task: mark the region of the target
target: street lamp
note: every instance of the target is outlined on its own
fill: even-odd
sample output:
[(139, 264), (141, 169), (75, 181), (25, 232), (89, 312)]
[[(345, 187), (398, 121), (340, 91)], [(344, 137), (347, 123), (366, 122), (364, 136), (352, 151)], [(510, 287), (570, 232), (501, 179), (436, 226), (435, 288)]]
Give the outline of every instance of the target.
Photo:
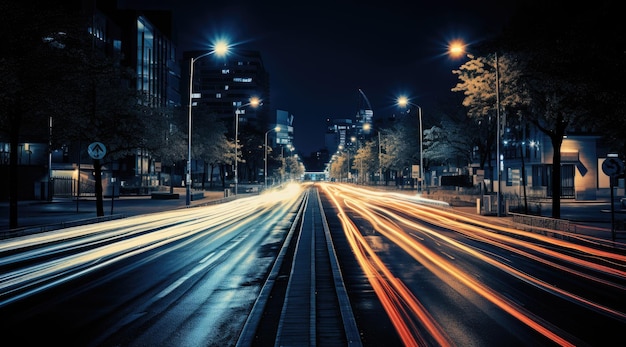
[(248, 103), (241, 105), (237, 106), (235, 112), (235, 143), (234, 172), (234, 176), (235, 184), (234, 195), (237, 195), (238, 189), (238, 137), (239, 119), (239, 115), (242, 108), (249, 106), (251, 106), (255, 108), (261, 105), (260, 99), (256, 97), (250, 98)]
[(419, 126), (420, 140), (419, 144), (420, 160), (420, 164), (418, 182), (418, 193), (422, 193), (423, 189), (422, 187), (424, 174), (423, 173), (423, 140), (422, 117), (422, 109), (419, 105), (409, 102), (408, 98), (404, 96), (400, 96), (397, 100), (398, 105), (402, 107), (406, 107), (407, 105), (411, 105), (416, 106), (418, 110)]
[(277, 126), (276, 127), (265, 132), (265, 137), (264, 158), (264, 189), (268, 188), (267, 187), (267, 173), (268, 167), (267, 169), (267, 164), (268, 158), (267, 160), (268, 146), (268, 133), (272, 131), (280, 132), (280, 128), (281, 127)]
[[(495, 82), (496, 106), (497, 128), (496, 154), (497, 176), (498, 185), (497, 194), (497, 216), (501, 217), (501, 175), (504, 168), (503, 158), (501, 158), (500, 150), (501, 134), (500, 103), (499, 70), (499, 61), (497, 52), (494, 52), (495, 64)], [(450, 43), (448, 51), (450, 56), (455, 57), (460, 57), (466, 53), (465, 43), (459, 40), (456, 40)]]
[[(352, 175), (351, 174), (350, 155), (350, 149), (353, 148), (355, 141), (356, 143), (356, 138), (355, 136), (351, 136), (350, 141), (350, 147), (347, 148), (348, 152), (348, 183), (351, 178)], [(357, 150), (358, 148), (358, 142), (357, 144)]]
[(225, 55), (228, 51), (229, 48), (227, 43), (223, 41), (219, 41), (214, 46), (212, 50), (198, 56), (190, 59), (189, 89), (188, 122), (188, 148), (187, 169), (185, 186), (186, 184), (186, 206), (190, 206), (191, 197), (190, 193), (191, 179), (191, 154), (192, 132), (192, 115), (193, 97), (198, 98), (201, 96), (193, 94), (193, 85), (194, 63), (201, 58), (214, 54), (221, 56)]
[(344, 146), (339, 144), (337, 152), (338, 157), (340, 156), (342, 160), (341, 161), (341, 166), (339, 166), (339, 180), (340, 184), (342, 182), (343, 166), (344, 161), (343, 160), (343, 154)]

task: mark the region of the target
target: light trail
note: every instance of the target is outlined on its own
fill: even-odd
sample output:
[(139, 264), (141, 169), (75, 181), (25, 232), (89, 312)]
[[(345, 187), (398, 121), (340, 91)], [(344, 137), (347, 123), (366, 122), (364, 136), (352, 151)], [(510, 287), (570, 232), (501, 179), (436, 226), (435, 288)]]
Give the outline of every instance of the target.
[[(329, 194), (339, 212), (338, 215), (349, 243), (356, 257), (393, 324), (405, 346), (425, 346), (425, 337), (414, 327), (410, 327), (408, 323), (412, 320), (404, 309), (405, 305), (424, 327), (439, 346), (452, 346), (453, 344), (438, 323), (424, 308), (417, 298), (412, 294), (400, 280), (393, 275), (371, 248), (361, 233), (353, 223), (346, 215), (341, 205), (337, 200), (335, 195)], [(321, 187), (326, 189), (326, 184)]]
[[(477, 280), (475, 275), (466, 273), (452, 262), (457, 258), (454, 254), (443, 250), (434, 252), (424, 243), (425, 238), (434, 242), (440, 247), (444, 245), (468, 255), (513, 277), (553, 295), (626, 323), (626, 313), (586, 298), (535, 277), (513, 266), (511, 262), (498, 255), (469, 246), (434, 229), (426, 226), (423, 222), (445, 229), (472, 240), (496, 247), (521, 257), (621, 292), (626, 291), (626, 286), (620, 283), (626, 281), (626, 256), (608, 251), (491, 223), (461, 215), (449, 210), (418, 204), (415, 200), (401, 194), (378, 192), (342, 185), (322, 184), (323, 189), (331, 196), (335, 206), (340, 209), (343, 219), (347, 219), (347, 213), (340, 208), (344, 205), (353, 213), (367, 221), (374, 229), (388, 240), (397, 245), (427, 269), (454, 288), (462, 284), (542, 335), (560, 345), (576, 345), (576, 338), (547, 321), (525, 309), (518, 304)], [(342, 220), (346, 234), (360, 233), (355, 225)], [(578, 270), (574, 266), (615, 278), (610, 280)], [(383, 278), (395, 278), (388, 270), (377, 268), (378, 272), (385, 274)], [(435, 320), (428, 316), (418, 316), (423, 325)], [(366, 268), (365, 260), (373, 261), (372, 253), (368, 258), (362, 257), (360, 263)], [(420, 310), (412, 308), (413, 312), (427, 313), (422, 306)], [(390, 285), (397, 290), (400, 284)], [(425, 236), (416, 238), (416, 232)], [(435, 206), (430, 200), (426, 202)], [(381, 262), (377, 266), (385, 266)]]
[(8, 267), (9, 270), (0, 272), (0, 307), (103, 268), (112, 264), (144, 252), (160, 249), (167, 245), (204, 235), (210, 235), (213, 241), (212, 248), (233, 239), (242, 228), (252, 220), (267, 214), (267, 218), (280, 220), (279, 216), (285, 216), (297, 200), (301, 198), (301, 188), (297, 186), (286, 189), (257, 196), (235, 200), (222, 204), (150, 214), (94, 224), (69, 228), (50, 233), (44, 233), (0, 241), (0, 266)]

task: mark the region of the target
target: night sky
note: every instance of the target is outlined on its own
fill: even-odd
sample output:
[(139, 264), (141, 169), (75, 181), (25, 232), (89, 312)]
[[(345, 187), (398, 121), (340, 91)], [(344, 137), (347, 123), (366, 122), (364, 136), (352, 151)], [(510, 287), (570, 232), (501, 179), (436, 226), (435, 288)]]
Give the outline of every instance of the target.
[(226, 39), (235, 47), (260, 51), (271, 79), (271, 108), (289, 111), (294, 117), (294, 140), (296, 149), (303, 157), (324, 147), (325, 118), (354, 118), (359, 104), (359, 88), (363, 91), (371, 103), (375, 118), (391, 115), (396, 110), (395, 99), (401, 94), (408, 96), (412, 102), (421, 106), (425, 116), (456, 83), (452, 70), (459, 67), (460, 62), (449, 59), (446, 53), (448, 41), (459, 38), (469, 43), (482, 41), (497, 35), (505, 25), (514, 8), (513, 1), (363, 1), (359, 3), (351, 1), (270, 2), (266, 1), (120, 0), (118, 4), (140, 4), (146, 9), (171, 9), (173, 13), (179, 51), (210, 49), (210, 44), (220, 38)]

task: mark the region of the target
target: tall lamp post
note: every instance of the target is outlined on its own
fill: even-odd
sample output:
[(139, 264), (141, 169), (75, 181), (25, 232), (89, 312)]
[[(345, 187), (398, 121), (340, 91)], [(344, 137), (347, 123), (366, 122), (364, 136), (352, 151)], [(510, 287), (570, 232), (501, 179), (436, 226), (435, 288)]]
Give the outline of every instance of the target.
[(234, 195), (237, 195), (238, 189), (238, 147), (239, 115), (242, 108), (249, 106), (251, 106), (255, 108), (261, 105), (260, 99), (256, 97), (251, 97), (248, 103), (241, 105), (237, 106), (235, 112), (235, 138), (234, 169), (234, 178), (235, 184)]
[(193, 85), (194, 65), (196, 61), (204, 57), (214, 54), (221, 56), (225, 55), (228, 51), (229, 48), (227, 42), (220, 41), (215, 44), (212, 50), (198, 56), (190, 59), (189, 88), (188, 120), (188, 151), (186, 179), (185, 183), (186, 187), (186, 206), (189, 206), (191, 201), (191, 196), (190, 187), (192, 183), (191, 178), (191, 162), (192, 164), (191, 155), (192, 131), (192, 109), (194, 97), (198, 98), (201, 97), (193, 94)]
[[(342, 181), (343, 167), (343, 160), (344, 146), (339, 144), (337, 152), (337, 156), (342, 158), (342, 164), (339, 168), (339, 183), (343, 182)], [(348, 160), (349, 162), (349, 157)]]
[(407, 105), (411, 105), (417, 107), (418, 111), (419, 128), (420, 140), (419, 144), (420, 160), (420, 164), (418, 182), (418, 193), (422, 193), (423, 189), (422, 187), (424, 174), (423, 173), (423, 140), (422, 117), (422, 109), (419, 105), (409, 102), (408, 98), (404, 96), (400, 96), (397, 100), (398, 105), (402, 107), (406, 107)]
[(268, 160), (267, 155), (268, 157), (268, 136), (269, 132), (274, 131), (279, 132), (281, 127), (277, 126), (276, 127), (269, 130), (265, 132), (265, 136), (264, 157), (264, 189), (268, 188), (267, 187), (267, 174), (268, 166), (267, 164)]
[[(351, 174), (350, 155), (350, 151), (353, 147), (355, 142), (356, 142), (356, 138), (355, 136), (351, 136), (350, 139), (350, 147), (347, 148), (348, 152), (348, 180), (350, 180), (352, 175)], [(357, 146), (358, 148), (358, 143)]]
[[(503, 158), (501, 158), (500, 149), (501, 135), (500, 102), (499, 61), (497, 52), (494, 53), (495, 63), (495, 85), (496, 107), (497, 127), (496, 154), (497, 176), (498, 185), (497, 194), (497, 216), (501, 217), (501, 175), (504, 167)], [(466, 52), (465, 48), (466, 44), (461, 41), (455, 41), (450, 43), (448, 51), (451, 56), (456, 57), (463, 56)]]

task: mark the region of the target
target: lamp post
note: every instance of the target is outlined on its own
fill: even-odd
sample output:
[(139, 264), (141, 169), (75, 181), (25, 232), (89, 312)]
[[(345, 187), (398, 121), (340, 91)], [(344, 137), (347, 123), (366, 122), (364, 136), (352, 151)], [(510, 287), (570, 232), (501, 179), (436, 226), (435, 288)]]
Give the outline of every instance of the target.
[(408, 105), (412, 105), (417, 107), (418, 111), (419, 129), (420, 139), (419, 146), (420, 158), (420, 162), (418, 182), (418, 193), (424, 192), (422, 187), (424, 174), (423, 173), (423, 139), (422, 116), (422, 109), (419, 105), (409, 102), (408, 98), (404, 96), (400, 96), (397, 101), (399, 106), (404, 107)]
[(201, 58), (214, 54), (221, 56), (225, 55), (228, 51), (228, 43), (221, 41), (215, 44), (212, 50), (198, 56), (190, 59), (189, 88), (188, 122), (188, 147), (187, 168), (185, 184), (186, 186), (186, 206), (190, 206), (191, 196), (190, 187), (192, 183), (191, 180), (191, 154), (192, 132), (192, 110), (194, 94), (193, 91), (193, 85), (194, 63)]
[(378, 185), (380, 185), (380, 181), (382, 180), (382, 162), (381, 137), (380, 130), (378, 133), (378, 151), (379, 169), (379, 174)]
[[(499, 61), (497, 52), (494, 52), (495, 64), (495, 79), (496, 113), (497, 121), (496, 159), (498, 187), (497, 192), (497, 216), (501, 217), (501, 175), (504, 167), (503, 158), (501, 158), (500, 149), (501, 135), (500, 102)], [(462, 56), (466, 53), (465, 44), (461, 41), (458, 40), (450, 43), (448, 51), (451, 56), (456, 57)]]
[(235, 138), (234, 169), (234, 178), (235, 184), (234, 195), (237, 195), (238, 189), (238, 137), (239, 119), (239, 115), (242, 108), (249, 106), (251, 106), (255, 108), (261, 105), (260, 99), (256, 97), (251, 97), (248, 103), (241, 105), (237, 106), (235, 112)]
[[(356, 138), (355, 136), (351, 136), (350, 141), (350, 147), (347, 148), (348, 152), (348, 183), (352, 176), (351, 174), (350, 155), (350, 151), (353, 147), (355, 142), (356, 142)], [(357, 146), (358, 148), (358, 143)]]
[(268, 188), (267, 187), (267, 173), (268, 167), (267, 169), (267, 164), (268, 158), (267, 160), (268, 146), (268, 133), (272, 131), (276, 131), (276, 132), (280, 131), (280, 127), (276, 125), (276, 127), (269, 130), (265, 132), (265, 137), (264, 158), (264, 189)]
[[(337, 156), (340, 157), (341, 157), (341, 165), (339, 168), (339, 180), (340, 184), (342, 182), (343, 166), (344, 160), (343, 162), (344, 154), (344, 147), (343, 145), (339, 145), (338, 147)], [(349, 162), (349, 157), (348, 160)]]
[(501, 215), (501, 175), (503, 168), (503, 160), (500, 153), (501, 132), (500, 117), (500, 102), (499, 73), (499, 69), (498, 56), (496, 51), (495, 56), (495, 64), (496, 94), (496, 105), (497, 127), (497, 176), (498, 180), (497, 203), (497, 216), (500, 217)]

